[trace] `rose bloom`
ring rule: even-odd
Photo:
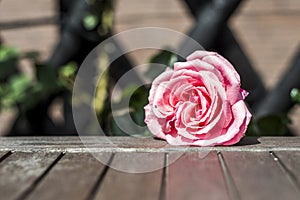
[[[174,70],[168,68],[153,81],[148,100],[149,104],[145,106],[145,122],[152,133],[157,137],[165,140],[172,145],[187,145],[202,146],[225,145],[231,145],[237,143],[243,137],[251,118],[251,114],[244,102],[244,100],[248,93],[241,88],[240,78],[234,67],[224,58],[215,52],[197,51],[187,57],[187,62],[178,62],[174,64]]]

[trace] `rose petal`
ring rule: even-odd
[[[159,138],[166,139],[169,144],[177,145],[210,146],[215,145],[229,145],[237,143],[243,136],[251,119],[251,114],[243,101],[248,94],[245,90],[241,89],[240,82],[240,77],[232,65],[223,57],[214,52],[200,51],[196,51],[187,58],[187,62],[179,62],[174,64],[174,70],[168,69],[155,79],[151,88],[149,95],[149,103],[145,108],[145,121],[148,126],[150,131]]]

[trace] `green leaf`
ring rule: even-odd
[[[149,61],[149,63],[156,63],[163,64],[167,66],[168,66],[173,69],[174,67],[174,63],[178,61],[178,58],[176,54],[170,51],[166,50],[163,50],[161,51],[152,57]]]
[[[107,95],[107,88],[109,81],[109,72],[106,68],[107,65],[108,67],[109,59],[108,55],[104,52],[101,52],[100,54],[100,58],[98,61],[97,69],[99,72],[99,74],[103,74],[102,75],[98,81],[97,89],[96,90],[96,94],[94,100],[95,111],[96,111],[98,117],[102,113],[105,108],[105,106]]]
[[[270,115],[257,119],[252,119],[252,120],[247,131],[246,135],[251,136],[282,136],[286,135],[288,128],[287,130],[287,125],[291,123],[290,119],[286,116],[282,115],[277,115],[273,114],[275,115]]]
[[[174,67],[174,63],[178,61],[178,59],[177,55],[167,50],[162,50],[153,56],[149,61],[149,63],[161,64],[165,66],[166,67],[170,67],[172,70]],[[146,72],[144,74],[148,79],[153,80],[158,76],[164,71],[165,71],[165,68],[152,66],[150,64],[150,66]]]
[[[148,100],[149,91],[147,90],[143,87],[139,87],[139,88],[135,90],[130,99],[130,107],[131,107],[136,111],[140,110],[144,111],[144,106],[147,104]]]
[[[8,47],[0,45],[0,62],[5,61],[9,59],[18,57],[19,54],[16,48],[12,47]]]
[[[2,86],[0,92],[0,108],[3,109],[8,109],[13,107],[19,103],[27,99],[28,95],[28,91],[32,86],[32,84],[30,78],[24,75],[18,75],[13,77],[9,80],[7,84],[3,85]]]
[[[17,68],[18,60],[19,53],[18,52],[15,48],[2,46],[0,44],[0,79],[4,80],[16,72]]]
[[[296,103],[300,103],[300,90],[297,88],[293,88],[290,93],[290,95],[292,99],[292,101]]]
[[[134,85],[130,85],[123,91],[122,95],[122,99],[128,99],[123,102],[115,104],[115,109],[119,109],[114,119],[110,120],[113,122],[110,124],[111,128],[111,134],[114,135],[118,136],[122,135],[126,135],[138,132],[138,130],[135,130],[128,122],[128,117],[132,117],[131,118],[137,125],[144,126],[146,125],[144,121],[145,115],[144,107],[147,103],[148,91],[143,87],[138,87]],[[128,134],[121,130],[118,126],[115,121],[117,118],[119,123],[121,123],[121,126],[126,128],[126,130],[133,130],[128,133]],[[133,136],[149,136],[150,131],[146,131],[143,133],[139,133]],[[128,105],[123,103],[128,101],[129,98],[129,111],[130,116],[126,115],[129,113],[124,113],[123,110],[127,110]]]
[[[60,88],[60,84],[59,82],[57,70],[49,66],[43,65],[36,65],[36,77],[38,82],[43,88],[44,92],[47,93],[50,91],[56,90]]]
[[[101,78],[99,81],[96,91],[95,99],[94,100],[95,110],[98,116],[103,110],[105,105],[105,101],[107,97],[107,92],[108,78],[108,70],[104,71]]]
[[[99,21],[99,19],[97,15],[90,13],[89,13],[84,17],[83,22],[84,27],[88,30],[92,30],[93,29],[98,25]]]
[[[62,77],[67,78],[72,77],[74,76],[76,71],[77,71],[77,67],[75,63],[68,63],[67,65],[63,66],[59,72],[59,73],[61,76]]]
[[[10,84],[11,90],[15,93],[20,94],[18,93],[23,93],[25,90],[31,86],[31,82],[30,78],[25,75],[18,75],[20,76],[16,76],[11,79]]]
[[[58,73],[59,79],[59,84],[66,88],[67,89],[71,91],[73,88],[74,83],[76,74],[76,72],[78,68],[76,64],[76,63],[71,62],[66,65],[62,67],[61,68]]]
[[[108,1],[104,3],[103,8],[102,18],[101,27],[101,34],[104,35],[110,34],[112,32],[113,22],[114,13],[113,12],[113,1]]]

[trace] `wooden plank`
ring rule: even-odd
[[[100,137],[88,136],[80,139],[79,137],[4,137],[0,137],[0,151],[12,151],[35,152],[41,151],[54,152],[69,152],[73,153],[92,152],[162,152],[183,152],[188,151],[192,152],[211,151],[254,151],[258,152],[265,151],[300,151],[300,137],[246,137],[242,139],[240,143],[232,146],[201,147],[174,146],[166,143],[166,141],[151,138],[121,137]],[[84,144],[81,142],[84,141]]]
[[[30,188],[34,183],[48,168],[57,158],[60,155],[57,153],[45,153],[41,152],[39,153],[14,153],[2,162],[0,164],[0,192],[1,196],[5,199],[15,199],[21,196],[30,189]]]
[[[216,152],[211,152],[206,155],[201,154],[197,153],[186,153],[172,164],[168,166],[167,171],[166,193],[167,199],[173,200],[192,199],[230,199],[227,191],[226,186],[220,165],[218,159]],[[170,154],[169,156],[175,156],[171,154]]]
[[[94,186],[98,180],[105,167],[105,165],[96,159],[93,155],[86,153],[83,154],[79,153],[77,154],[66,154],[55,166],[38,186],[30,195],[28,199],[37,200],[42,199],[46,200],[59,199],[87,199]],[[100,155],[108,161],[111,155],[107,152],[106,154]]]
[[[231,176],[234,182],[241,199],[299,199],[299,195],[297,198],[297,191],[295,191],[292,185],[274,161],[268,152],[222,152],[225,162],[229,170]]]
[[[75,136],[73,137],[0,137],[0,150],[2,151],[6,150],[21,151],[38,151],[42,150],[53,151],[81,152],[98,151],[108,151],[110,152],[119,148],[153,148],[164,147],[167,143],[161,140],[155,140],[152,138],[121,137],[112,137],[92,136],[82,137],[80,138]],[[90,149],[86,149],[87,146]]]
[[[104,181],[100,186],[100,188],[95,195],[95,199],[104,199],[102,200],[110,199],[137,200],[144,199],[146,200],[159,199],[161,186],[162,182],[162,178],[164,162],[164,153],[117,153],[114,157],[111,167],[108,171],[104,179]],[[150,171],[150,169],[158,169],[154,171]],[[143,173],[133,173],[135,172],[145,172]]]
[[[275,156],[280,160],[277,160],[278,162],[284,166],[284,170],[286,170],[287,176],[291,176],[292,181],[298,189],[299,191],[300,185],[300,172],[299,168],[300,164],[300,151],[277,151],[279,152],[274,152]]]

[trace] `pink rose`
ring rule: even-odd
[[[145,108],[145,121],[150,131],[159,138],[167,140],[168,143],[175,145],[188,145],[201,146],[224,145],[231,145],[237,143],[243,137],[251,118],[251,114],[244,102],[247,92],[241,88],[240,77],[234,68],[226,59],[214,52],[201,51],[197,51],[187,57],[187,62],[179,62],[174,64],[174,71],[168,68],[153,81],[149,96],[149,103]]]

